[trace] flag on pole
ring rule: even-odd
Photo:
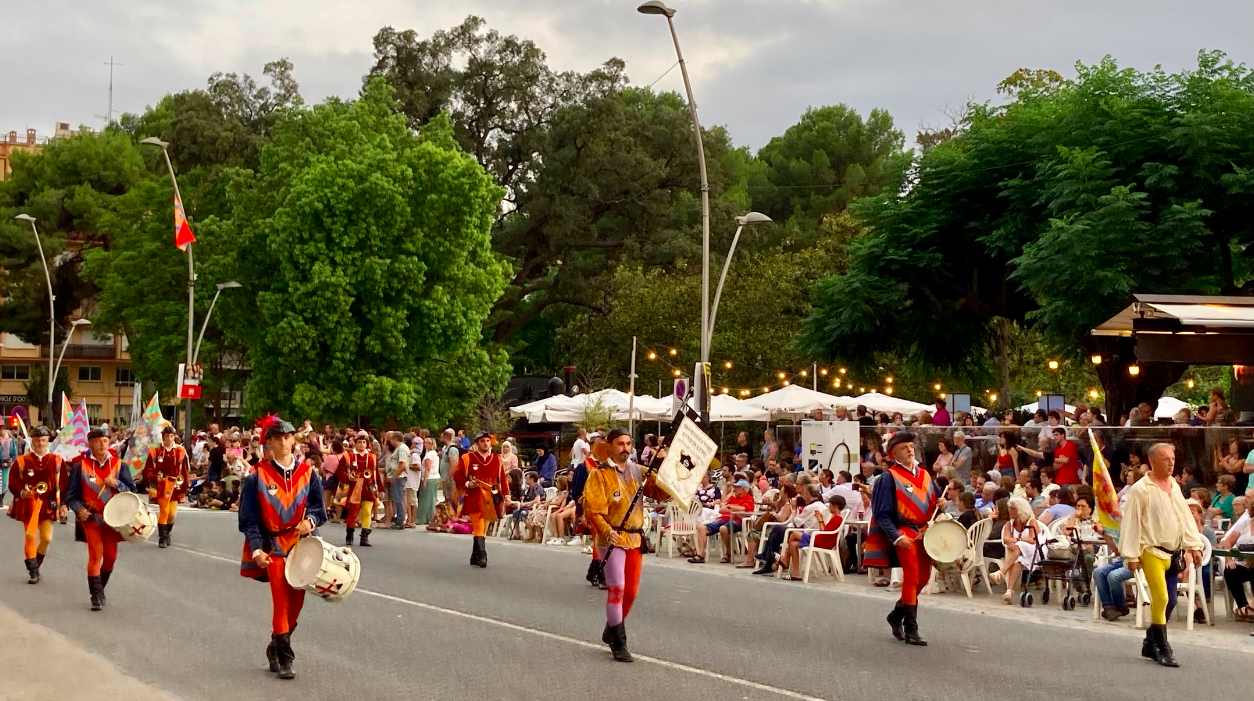
[[[1118,496],[1116,492],[1109,472],[1109,468],[1093,435],[1093,431],[1089,428],[1089,437],[1093,453],[1093,484],[1097,517],[1103,528],[1109,535],[1117,541],[1120,535],[1121,514]]]
[[[125,461],[132,471],[133,476],[142,472],[147,454],[149,450],[161,445],[161,432],[169,423],[160,412],[159,393],[155,393],[144,409],[142,416],[135,424],[127,447]]]
[[[78,408],[74,410],[71,417],[64,425],[50,448],[50,452],[56,453],[67,461],[72,461],[88,451],[87,438],[89,427],[89,420],[85,402],[80,402]]]
[[[187,245],[196,241],[186,218],[184,209],[180,198],[176,192],[174,198],[174,218],[175,240],[176,246],[181,250],[186,250]]]
[[[73,415],[73,409],[64,391],[62,394],[62,404],[60,425],[63,427],[70,425]]]

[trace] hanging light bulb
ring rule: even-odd
[[[1139,375],[1140,369],[1138,365],[1130,365],[1128,368],[1128,373],[1133,376]]]
[[[784,372],[778,372],[777,375],[778,379],[782,380],[786,378],[786,373]]]
[[[782,384],[785,387],[790,385],[790,383],[788,380],[784,380]]]
[[[1195,385],[1195,381],[1193,379],[1189,379],[1186,381],[1186,385],[1189,389],[1193,389]]]
[[[934,383],[934,388],[936,391],[940,391],[941,389],[941,385],[940,383],[936,383],[935,385]]]
[[[726,369],[730,370],[733,366],[732,362],[727,360],[724,364],[725,369]]]
[[[1059,366],[1059,362],[1056,360],[1048,360],[1047,367],[1051,370],[1057,370]]]
[[[842,367],[838,369],[838,372],[843,375],[846,374],[846,368]]]
[[[1090,398],[1094,399],[1098,398],[1098,391],[1095,389],[1091,389],[1088,394],[1089,394]]]
[[[1090,359],[1092,364],[1097,365],[1101,364],[1102,360],[1102,356],[1099,354],[1093,354]]]
[[[669,353],[671,356],[675,356],[678,354],[678,350],[674,348],[669,349]]]
[[[894,381],[894,379],[892,376],[888,376],[887,378],[886,376],[886,383],[891,385]]]
[[[893,393],[893,387],[890,386],[885,388],[884,393],[888,395],[892,395]]]
[[[730,390],[729,388],[724,387],[722,391],[722,394],[726,395],[729,394]]]
[[[681,376],[681,370],[677,369],[673,369],[673,374],[676,378]]]
[[[799,372],[802,377],[807,377],[808,375],[808,371],[804,370],[803,370]]]
[[[651,361],[656,360],[657,356],[656,352],[650,351],[647,355],[647,359]]]
[[[820,371],[820,375],[825,376],[827,376],[828,372],[829,371],[825,368],[821,368]]]

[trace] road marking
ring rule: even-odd
[[[355,592],[444,614],[498,626],[513,631],[527,633],[548,639],[594,650],[603,650],[606,646],[587,641],[479,615],[373,591],[357,588]],[[801,701],[828,701],[820,698],[684,664],[663,659],[632,653],[636,660],[670,669],[689,673]],[[174,548],[204,557],[238,565],[239,560],[213,553],[175,544]]]

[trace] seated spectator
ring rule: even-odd
[[[1116,556],[1105,564],[1094,569],[1094,580],[1098,599],[1102,609],[1102,617],[1109,621],[1114,621],[1131,613],[1127,605],[1124,583],[1134,577],[1133,572],[1124,565],[1122,558]],[[1103,538],[1109,552],[1118,554],[1118,545],[1114,538],[1097,521],[1093,530]]]
[[[1199,469],[1195,466],[1186,466],[1182,468],[1181,474],[1178,479],[1180,484],[1182,494],[1186,495],[1190,495],[1194,489],[1202,487],[1202,484],[1199,478]]]
[[[1254,607],[1251,607],[1244,589],[1245,582],[1254,583],[1254,568],[1250,560],[1235,558],[1225,558],[1224,580],[1235,608],[1238,619],[1247,621],[1254,620]],[[1221,549],[1229,549],[1245,547],[1254,547],[1254,509],[1249,509],[1242,513],[1218,544]],[[1244,501],[1244,497],[1238,497],[1237,501]]]
[[[1032,480],[1033,476],[1032,472],[1028,469],[1021,469],[1018,474],[1014,485],[1012,489],[1012,495],[1023,498],[1027,498],[1027,489]]]
[[[820,491],[817,484],[806,484],[797,497],[792,516],[789,521],[772,526],[763,551],[762,566],[754,574],[770,575],[781,565],[776,559],[778,554],[785,549],[784,539],[789,528],[816,529],[820,526],[819,514],[826,506],[820,499]]]
[[[974,494],[967,491],[963,491],[957,495],[956,501],[958,512],[954,519],[968,530],[980,519],[975,507],[976,500]]]
[[[426,531],[461,534],[471,534],[473,530],[468,517],[465,516],[458,518],[447,502],[443,502],[437,505],[435,515],[431,523],[426,526]]]
[[[740,480],[734,483],[731,493],[722,501],[719,519],[698,528],[696,536],[696,554],[687,561],[697,564],[705,563],[708,537],[718,533],[723,549],[722,563],[730,563],[731,545],[731,533],[740,532],[745,514],[751,514],[755,509],[755,503],[749,491],[751,487],[747,480]]]
[[[960,513],[959,504],[960,496],[964,493],[963,484],[959,481],[952,481],[946,487],[944,495],[947,502],[944,512],[951,517],[955,517]]]
[[[1041,514],[1040,521],[1042,525],[1047,525],[1058,519],[1071,516],[1075,511],[1075,496],[1071,488],[1067,486],[1060,486],[1049,498],[1049,507]]]
[[[704,508],[714,509],[717,508],[722,496],[721,491],[718,487],[712,484],[711,472],[708,469],[701,479],[701,485],[696,491],[695,496],[701,503]]]
[[[837,487],[835,475],[832,470],[828,468],[824,468],[819,473],[819,485],[824,503],[829,500],[831,495],[836,493],[836,486]]]
[[[1008,500],[1004,500],[995,503],[991,512],[987,517],[992,519],[993,523],[990,529],[990,537],[986,542],[984,548],[985,558],[1000,561],[1006,557],[1006,549],[999,536],[1002,532],[1005,525],[1009,520],[1009,511]]]
[[[774,500],[770,501],[763,501],[762,506],[767,510],[760,515],[750,524],[746,535],[749,546],[746,551],[745,562],[738,564],[736,568],[749,568],[755,566],[755,555],[764,533],[771,524],[788,522],[792,517],[797,495],[797,489],[790,475],[780,479],[779,491]]]
[[[553,507],[547,516],[550,532],[554,535],[548,542],[549,545],[566,545],[565,529],[575,513],[574,502],[569,500],[569,473],[561,473],[556,476],[555,481],[556,491],[553,498],[548,500],[544,505]],[[540,522],[540,537],[542,537],[544,523]],[[543,518],[546,514],[541,511],[538,515]]]
[[[533,530],[530,517],[532,513],[543,505],[546,495],[544,488],[540,483],[540,475],[534,471],[526,472],[524,488],[518,498],[518,506],[511,514],[513,524],[512,528],[511,539],[517,539],[524,538],[527,542],[532,542]]]
[[[1209,525],[1205,525],[1203,519],[1205,512],[1206,504],[1193,499],[1186,500],[1199,532],[1210,544],[1213,550],[1218,543],[1215,531]],[[1200,594],[1204,601],[1210,601],[1211,595],[1212,571],[1211,562],[1203,564],[1202,575],[1203,590]],[[1205,616],[1199,605],[1194,608],[1194,623],[1205,623]],[[1180,575],[1180,583],[1182,584],[1190,580],[1191,572],[1185,572]]]
[[[1213,516],[1219,518],[1232,519],[1234,515],[1233,504],[1236,496],[1234,490],[1236,481],[1234,476],[1227,474],[1218,477],[1216,482],[1217,494],[1212,502],[1211,509]]]
[[[1012,497],[1007,501],[1011,518],[1004,526],[1002,532],[1002,543],[1005,547],[1006,555],[1000,570],[989,577],[993,583],[1005,582],[1007,587],[1003,597],[1003,603],[1010,604],[1014,601],[1014,589],[1020,582],[1021,575],[1031,568],[1037,556],[1038,543],[1043,543],[1044,526],[1036,519],[1027,500]]]
[[[996,484],[991,482],[984,482],[983,489],[980,497],[976,499],[976,508],[983,517],[987,517],[991,512],[992,508],[996,501],[995,495],[998,488]]]
[[[828,518],[822,526],[822,534],[807,532],[792,532],[780,561],[780,567],[789,569],[783,580],[794,581],[799,580],[800,550],[810,546],[812,541],[815,548],[832,549],[844,544],[839,543],[835,533],[843,523],[842,512],[847,504],[840,494],[833,494],[828,501]]]

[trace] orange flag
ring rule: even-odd
[[[187,221],[182,203],[177,193],[174,195],[174,218],[175,240],[176,246],[181,250],[186,250],[187,245],[196,241],[195,240],[193,233]]]

